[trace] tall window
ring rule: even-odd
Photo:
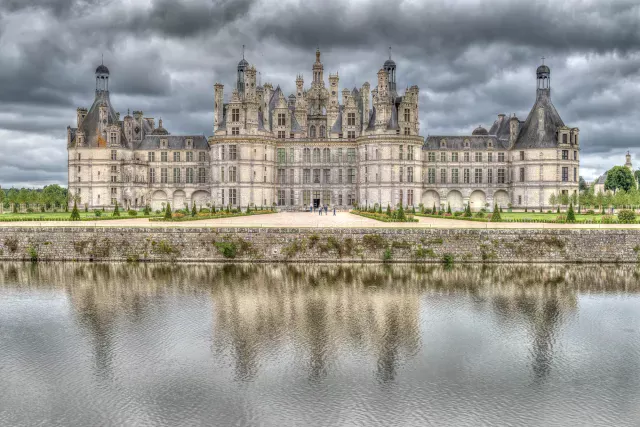
[[[173,182],[175,183],[179,183],[181,182],[180,169],[178,168],[174,168],[173,171]]]
[[[319,148],[314,148],[313,151],[313,162],[315,163],[319,163],[321,160],[321,153]]]
[[[330,169],[323,169],[323,181],[325,184],[329,184],[330,182]]]
[[[235,108],[233,109],[232,110],[232,117],[231,121],[234,122],[239,122],[240,120],[240,110],[236,108]]]
[[[569,143],[568,142],[567,134],[566,133],[562,135],[562,142],[565,144]]]
[[[149,171],[149,182],[151,183],[155,183],[155,170],[154,168],[150,168]]]
[[[577,160],[578,154],[578,152],[577,151],[573,151],[573,159],[576,160]]]
[[[311,150],[308,148],[304,148],[303,151],[303,161],[308,163],[311,162]]]
[[[353,168],[349,168],[348,171],[348,183],[352,183],[351,184],[355,183],[355,169]]]
[[[523,161],[525,160],[525,153],[524,151],[520,151],[520,160]]]
[[[404,156],[404,147],[405,146],[401,145],[399,147],[399,160],[403,160]]]
[[[237,145],[229,145],[229,160],[237,160]]]
[[[305,184],[309,184],[311,183],[310,178],[310,169],[304,169],[303,172],[303,183]]]
[[[324,148],[323,151],[323,162],[325,163],[329,163],[331,159],[330,153],[330,149],[328,148]]]
[[[225,182],[225,168],[223,167],[221,167],[220,183],[221,182]]]
[[[519,173],[520,171],[520,182],[524,182],[525,180],[525,168],[520,168]],[[564,170],[568,168],[563,168],[563,176],[564,174]]]
[[[198,171],[198,182],[201,183],[206,183],[206,169],[204,168],[199,168]]]
[[[431,162],[435,162],[435,152],[429,152],[428,155],[428,161]]]
[[[174,152],[173,155],[173,161],[176,162],[180,162],[180,152]]]
[[[501,152],[502,153],[498,153],[498,162],[504,162],[505,160],[505,153]]]
[[[505,169],[503,168],[499,168],[497,172],[497,179],[499,184],[504,184],[505,182],[505,175],[506,177]]]
[[[234,206],[237,205],[237,189],[229,189],[229,203]]]
[[[414,147],[409,145],[407,147],[407,160],[414,160]]]
[[[277,118],[279,127],[280,126],[285,126],[286,124],[286,115],[283,113],[278,113]]]
[[[463,172],[463,179],[465,184],[471,183],[470,182],[470,169],[466,168],[465,168]]]
[[[284,189],[280,190],[278,190],[278,195],[277,202],[278,206],[284,206],[285,204],[286,197],[286,193]]]
[[[476,152],[475,155],[475,161],[478,162],[482,162],[482,152]]]
[[[456,167],[456,169],[452,169],[451,174],[451,179],[452,183],[457,184],[459,183],[459,171]]]
[[[412,206],[413,206],[414,202],[413,201],[414,190],[410,189],[408,190],[407,191],[407,205]]]
[[[493,171],[492,169],[488,169],[487,172],[487,183],[492,184],[493,182]]]
[[[444,168],[440,170],[440,183],[445,184],[447,180],[447,172]]]
[[[167,183],[168,181],[168,179],[167,168],[161,168],[161,183]]]
[[[464,155],[464,162],[469,162],[470,160],[470,156],[469,152],[465,152]]]
[[[293,163],[295,159],[294,153],[294,149],[292,146],[289,150],[289,160],[292,164]]]
[[[347,151],[347,161],[351,163],[354,162],[355,162],[356,155],[355,148],[348,148]]]
[[[193,152],[186,152],[186,161],[189,162],[193,162]]]
[[[442,162],[446,162],[446,151],[445,153],[444,151],[440,153],[440,161]]]
[[[286,149],[284,148],[278,148],[277,151],[277,162],[280,163],[285,163],[286,161]]]
[[[289,172],[289,184],[294,184],[294,169],[290,169]]]
[[[110,143],[113,145],[115,145],[117,141],[117,134],[112,132],[111,134],[110,132]]]
[[[573,181],[578,181],[577,172],[577,168],[574,168],[573,171]]]
[[[399,182],[401,182],[402,183],[404,179],[404,172],[403,167],[400,167],[399,170]]]
[[[343,182],[343,169],[339,169],[338,172],[338,184],[342,184]]]
[[[342,148],[338,148],[337,150],[336,161],[338,162],[342,162],[343,160],[343,152]]]
[[[313,169],[313,183],[320,183],[320,169]]]
[[[148,152],[148,161],[150,162],[154,162],[155,160],[155,152]]]
[[[493,162],[493,153],[489,152],[488,154],[487,152],[487,162]]]
[[[285,139],[286,137],[286,131],[278,131],[277,137],[280,139]]]
[[[277,183],[281,184],[285,184],[285,169],[277,169]]]
[[[324,125],[321,125],[319,129],[319,135],[321,138],[325,138],[326,136],[326,129]]]
[[[236,182],[237,178],[236,166],[230,166],[229,169],[229,182]]]
[[[317,137],[316,136],[316,128],[313,124],[311,127],[310,125],[310,131],[309,133],[311,138]]]
[[[290,203],[288,203],[292,206],[295,205],[294,194],[294,190],[292,187],[289,191],[290,197]]]
[[[451,155],[451,161],[454,162],[458,162],[459,155],[460,154],[456,152],[452,152]]]
[[[409,122],[410,120],[410,109],[404,109],[404,120],[405,122]]]
[[[567,182],[568,180],[568,167],[563,167],[562,170],[562,180],[563,182]]]
[[[411,135],[410,129],[409,127],[405,127],[404,130],[404,135]]]
[[[568,160],[569,156],[569,151],[567,150],[562,150],[562,160]],[[564,136],[566,136],[565,134]]]
[[[356,114],[351,112],[347,114],[347,125],[350,126],[355,126],[356,122],[355,115]]]
[[[111,160],[113,161],[117,160],[117,150],[111,150]]]
[[[347,138],[350,139],[355,139],[356,135],[355,131],[351,130],[347,131]]]
[[[191,184],[194,182],[194,172],[193,168],[187,168],[186,171],[186,183]]]
[[[436,170],[435,168],[428,168],[428,183],[431,184],[435,184],[435,180]]]
[[[407,182],[409,183],[413,183],[413,167],[408,167],[407,170]]]
[[[475,169],[474,177],[474,181],[477,185],[478,184],[482,183],[482,169],[478,168]]]

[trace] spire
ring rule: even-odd
[[[242,48],[242,57],[244,61],[245,58],[245,46],[243,43]]]
[[[390,60],[392,59],[391,54],[392,49],[393,48],[389,47],[389,60]]]

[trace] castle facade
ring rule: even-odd
[[[551,102],[550,70],[545,64],[537,68],[535,102],[526,120],[500,114],[489,129],[478,127],[470,135],[422,137],[419,133],[419,88],[412,85],[399,94],[396,84],[396,63],[389,58],[378,72],[375,87],[366,82],[358,88],[340,90],[338,74],[330,74],[326,83],[319,49],[312,67],[312,83],[306,88],[302,75],[296,76],[295,93],[286,96],[280,87],[256,82],[256,69],[243,58],[236,68],[236,82],[226,103],[223,84],[214,85],[213,136],[193,135],[172,135],[158,122],[137,110],[121,119],[109,100],[109,70],[102,64],[96,70],[95,100],[89,109],[77,108],[77,127],[67,127],[69,191],[90,208],[110,207],[117,203],[123,207],[162,209],[167,202],[177,209],[191,204],[241,207],[277,205],[283,209],[300,209],[314,205],[348,207],[353,205],[438,206],[461,210],[468,203],[474,211],[492,205],[536,208],[547,207],[550,194],[577,193],[579,176],[579,130],[565,125]]]

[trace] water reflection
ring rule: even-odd
[[[25,374],[22,362],[27,359],[39,376],[59,374],[80,390],[72,401],[56,402],[70,413],[98,403],[90,396],[105,393],[106,407],[120,408],[118,415],[88,411],[77,418],[79,424],[98,424],[114,415],[119,423],[137,422],[143,417],[168,426],[185,417],[205,424],[214,410],[221,410],[223,424],[253,424],[266,419],[265,425],[358,423],[388,425],[402,419],[407,426],[454,419],[449,405],[472,401],[481,409],[520,392],[523,401],[501,414],[515,423],[523,422],[531,390],[564,392],[557,379],[577,374],[574,370],[580,339],[603,340],[589,336],[581,317],[581,301],[594,297],[627,297],[640,291],[640,282],[636,266],[472,265],[447,269],[437,266],[395,265],[281,265],[15,264],[0,263],[0,360],[9,384],[17,386]],[[65,333],[52,349],[41,349],[43,361],[34,361],[21,340],[39,340],[22,327],[25,316],[39,316],[51,309],[49,300],[62,298],[69,308],[47,322],[59,323]],[[619,344],[626,359],[611,362],[610,375],[623,378],[627,403],[640,402],[640,384],[625,373],[640,369],[638,344]],[[34,410],[25,424],[60,421],[45,410]],[[0,424],[25,421],[17,411],[0,412]],[[579,407],[573,415],[558,401],[558,412],[575,418],[554,418],[567,423],[585,415]],[[17,407],[19,399],[0,395],[0,407]],[[16,301],[45,299],[45,305],[18,307]],[[631,314],[631,332],[637,340],[638,316]],[[80,356],[75,362],[60,359],[69,350]],[[624,425],[624,411],[619,419],[607,419]],[[344,402],[359,402],[357,411]],[[46,379],[55,385],[57,376]]]

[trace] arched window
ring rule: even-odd
[[[316,127],[312,125],[310,128],[309,134],[312,138],[316,137]]]
[[[318,148],[314,148],[313,153],[313,162],[318,163],[320,162],[320,149]]]
[[[325,138],[326,137],[325,132],[325,127],[326,126],[322,125],[320,127],[320,136],[321,138]]]
[[[310,148],[304,148],[303,153],[303,161],[309,163],[311,162],[311,152]]]
[[[324,148],[323,151],[323,162],[325,163],[329,163],[330,161],[330,149],[328,148]]]

